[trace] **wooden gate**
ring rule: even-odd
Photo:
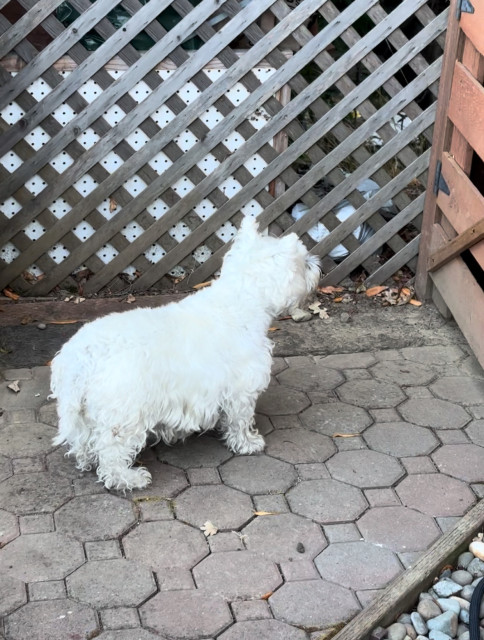
[[[297,232],[311,250],[324,257],[325,283],[339,282],[360,267],[372,283],[382,282],[401,269],[415,272],[447,13],[445,0],[95,0],[0,0],[0,247],[0,291],[7,285],[26,295],[46,295],[56,287],[76,287],[76,279],[88,277],[85,293],[114,292],[131,287],[140,290],[190,286],[215,274],[243,213],[255,214],[274,234]]]
[[[430,177],[425,208],[421,250],[417,278],[417,291],[421,296],[430,295],[444,312],[448,308],[458,323],[480,362],[484,367],[484,116],[484,0],[452,0],[436,122],[437,138],[434,143],[430,168]]]

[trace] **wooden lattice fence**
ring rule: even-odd
[[[88,276],[85,292],[118,291],[129,284],[136,289],[193,285],[215,274],[243,213],[255,215],[275,234],[296,231],[313,251],[323,256],[324,282],[336,284],[360,266],[373,284],[382,282],[398,270],[415,268],[447,13],[440,0],[303,0],[299,2],[279,0],[156,0],[96,0],[0,0],[0,261],[0,289],[8,286],[31,295],[45,295],[58,286],[72,286],[78,272]]]

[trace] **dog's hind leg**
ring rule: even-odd
[[[263,451],[265,444],[264,438],[259,433],[255,426],[255,399],[249,398],[239,398],[238,401],[224,406],[220,422],[223,428],[224,432],[223,436],[229,449],[238,454],[251,454]]]
[[[100,480],[109,489],[127,490],[144,488],[151,483],[151,475],[145,467],[131,468],[136,456],[145,444],[146,432],[141,430],[131,434],[129,438],[124,437],[120,434],[124,427],[103,429],[97,443],[98,461],[97,474]]]

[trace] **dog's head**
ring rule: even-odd
[[[294,232],[278,238],[261,234],[258,230],[258,224],[254,217],[247,216],[243,219],[240,229],[232,246],[224,260],[221,276],[225,279],[232,278],[234,283],[238,282],[256,295],[258,292],[270,312],[277,315],[300,304],[317,285],[320,277],[319,258],[309,253],[305,246]]]

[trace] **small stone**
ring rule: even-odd
[[[458,621],[458,617],[455,613],[451,611],[447,611],[438,616],[437,617],[427,621],[427,625],[430,631],[439,631],[446,634],[452,638],[454,638],[457,632]]]
[[[470,640],[470,632],[467,630],[461,634],[457,636],[458,638],[458,640]]]
[[[471,601],[472,595],[476,587],[471,584],[469,585],[464,586],[460,594],[461,597],[469,602]]]
[[[447,634],[437,630],[432,630],[429,634],[429,640],[452,640],[450,636]]]
[[[468,566],[470,562],[474,559],[474,555],[470,552],[468,551],[463,553],[458,557],[457,564],[457,568],[460,569],[467,569]]]
[[[405,625],[398,622],[393,624],[388,627],[387,634],[387,640],[404,640],[406,635],[407,635]]]
[[[448,598],[438,598],[437,602],[442,610],[443,612],[450,611],[454,612],[457,616],[460,613],[461,607],[458,601],[454,599]]]
[[[468,627],[462,623],[459,623],[458,626],[457,633],[457,637],[459,637],[465,633],[466,632],[468,632]]]
[[[464,609],[462,609],[459,614],[459,618],[461,622],[468,625],[469,623],[469,611]]]
[[[484,561],[477,558],[474,558],[467,567],[467,571],[475,578],[479,578],[484,576]]]
[[[346,312],[342,312],[340,315],[340,318],[341,322],[346,323],[350,321],[351,319],[351,318],[350,314]]]
[[[38,329],[41,330],[45,330],[47,327],[48,326],[44,323],[38,323],[37,326]]]
[[[428,637],[426,636],[418,635],[416,639],[417,640],[428,640]]]
[[[451,569],[448,568],[441,572],[441,573],[439,577],[441,579],[446,578],[450,578],[450,577],[452,573]]]
[[[404,624],[411,624],[411,615],[407,613],[403,613],[398,617],[397,622]]]
[[[472,586],[477,586],[482,579],[482,577],[480,577],[476,578],[472,583]]]
[[[464,586],[469,585],[473,580],[473,576],[469,572],[465,570],[457,570],[452,573],[451,579],[459,585]]]
[[[469,546],[469,551],[476,557],[482,560],[484,560],[484,542],[481,540],[474,540]]]
[[[428,628],[425,621],[419,612],[417,611],[411,613],[411,620],[414,628],[417,634],[422,635],[426,635],[428,631]]]
[[[416,640],[417,634],[412,624],[405,624],[406,629],[407,633],[407,638],[409,638],[411,640]]]
[[[303,543],[302,542],[298,542],[296,547],[296,551],[299,553],[304,554],[305,552],[305,547]]]
[[[436,602],[432,599],[424,599],[419,602],[417,608],[417,612],[420,614],[424,621],[427,621],[440,615],[442,612],[440,608]]]
[[[462,590],[462,586],[456,583],[449,578],[443,578],[436,583],[433,587],[433,589],[438,596],[443,598],[448,597],[452,595],[456,595],[458,593]]]
[[[434,596],[432,595],[428,592],[421,592],[419,596],[419,600],[434,600]]]

